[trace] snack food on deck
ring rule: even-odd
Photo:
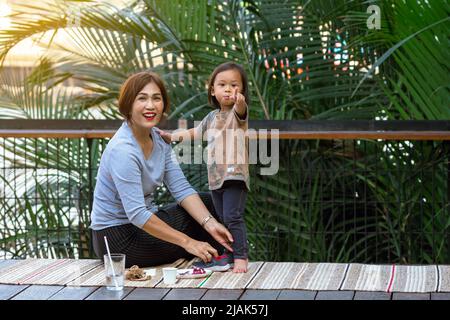
[[[151,276],[146,274],[145,270],[144,270],[138,267],[140,266],[134,265],[127,271],[126,275],[126,279],[129,280],[133,281],[140,280],[147,280],[151,278]]]
[[[194,268],[186,269],[182,269],[178,270],[178,274],[176,278],[183,279],[204,278],[210,275],[213,272],[210,270],[206,270],[202,268],[192,267]]]

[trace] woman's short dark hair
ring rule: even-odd
[[[208,83],[208,103],[217,108],[220,108],[220,105],[215,96],[212,95],[212,91],[215,79],[217,75],[221,72],[231,70],[236,70],[240,73],[243,86],[243,90],[242,94],[244,95],[247,105],[250,104],[248,84],[248,81],[246,73],[243,67],[239,64],[232,62],[227,62],[222,64],[215,68],[210,77]]]
[[[128,77],[128,78],[121,87],[118,102],[120,112],[128,122],[131,118],[131,113],[133,104],[137,96],[142,89],[148,84],[152,82],[156,84],[161,91],[162,98],[164,103],[164,108],[163,113],[167,115],[169,111],[169,100],[167,92],[164,83],[158,74],[150,71],[143,71],[134,74]]]

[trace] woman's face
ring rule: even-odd
[[[148,129],[157,125],[160,121],[163,114],[164,107],[164,103],[160,88],[153,82],[150,82],[140,91],[136,97],[132,107],[131,121],[134,126],[140,127]]]

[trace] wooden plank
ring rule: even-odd
[[[392,131],[388,132],[368,131],[316,131],[318,132],[310,131],[299,131],[283,132],[279,131],[279,139],[323,139],[327,140],[331,139],[348,139],[352,140],[365,139],[402,140],[450,140],[450,133],[447,131]],[[264,137],[260,137],[261,140]]]
[[[115,291],[106,289],[106,287],[99,287],[99,288],[86,298],[85,300],[121,300],[125,298],[133,289],[134,288],[125,287],[123,290],[119,291]]]
[[[124,300],[162,300],[167,294],[170,290],[171,289],[163,288],[135,288],[131,293],[126,296]]]
[[[276,300],[279,295],[281,291],[279,290],[258,290],[250,289],[245,291],[242,295],[239,300]]]
[[[360,291],[356,291],[355,295],[353,299],[356,300],[390,300],[392,297],[392,293],[384,292],[380,292]]]
[[[431,298],[430,293],[405,293],[395,292],[394,294],[393,292],[392,300],[430,300]]]
[[[263,120],[249,119],[249,128],[256,129],[276,129],[280,131],[349,131],[411,131],[450,131],[450,121],[446,120],[351,120]],[[7,130],[64,130],[68,128],[75,130],[88,130],[90,131],[103,130],[117,131],[124,120],[96,120],[50,119],[0,119],[0,128]],[[170,131],[181,128],[193,128],[195,123],[194,120],[180,119],[173,119],[169,120],[161,121],[158,125],[161,129]]]
[[[32,285],[27,288],[11,299],[12,300],[46,300],[64,288],[63,286],[58,286],[38,285]]]
[[[352,300],[356,292],[352,291],[318,291],[318,292],[315,299],[318,300]]]
[[[200,300],[202,296],[206,293],[207,289],[173,289],[162,299],[165,300]]]
[[[83,300],[85,299],[91,294],[99,288],[94,286],[95,287],[65,287],[50,298],[49,300]]]
[[[214,289],[212,290],[208,290],[205,294],[201,299],[202,300],[239,300],[239,299],[245,290],[239,289]]]
[[[269,130],[274,129],[279,130],[279,139],[380,139],[411,140],[450,140],[450,121],[443,120],[431,121],[412,121],[404,120],[396,121],[352,120],[326,121],[316,120],[249,120],[250,138],[254,138],[254,133],[261,134],[260,138],[265,139],[262,135],[261,129]],[[0,137],[9,137],[86,138],[111,138],[123,122],[119,120],[33,120],[1,119],[0,124]],[[180,127],[180,123],[177,119],[159,122],[159,127],[170,132]],[[187,127],[191,129],[195,123],[191,120],[187,120]]]
[[[317,291],[301,290],[282,290],[277,299],[278,300],[314,300],[317,294]]]
[[[441,292],[439,293],[431,293],[431,300],[450,300],[450,292]]]
[[[28,285],[10,285],[0,284],[0,300],[7,300],[12,298],[30,286]]]
[[[285,139],[323,139],[327,140],[340,139],[347,139],[354,140],[363,139],[404,140],[450,140],[450,135],[449,131],[362,131],[279,131],[277,136],[271,137],[270,130],[266,135],[259,132],[250,132],[248,136],[251,139],[268,139],[272,138]],[[77,130],[64,130],[52,129],[46,130],[0,129],[0,138],[85,138],[96,139],[111,138],[117,130],[87,130],[83,129]]]
[[[47,130],[23,130],[17,129],[15,130],[0,130],[0,137],[5,138],[111,138],[116,131],[106,130],[57,130],[53,129]]]

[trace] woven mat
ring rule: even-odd
[[[374,291],[395,292],[446,292],[450,291],[450,266],[438,266],[434,265],[418,266],[386,265],[372,265],[352,264],[349,269],[348,274],[341,289],[346,290]]]
[[[104,266],[100,265],[78,278],[72,281],[67,284],[69,286],[106,286],[105,273]],[[180,268],[185,262],[185,259],[180,259],[172,263],[155,267],[153,268],[156,269],[155,275],[150,279],[146,281],[136,281],[124,280],[124,287],[154,287],[160,282],[161,282],[163,277],[162,272],[162,267],[176,267]]]
[[[365,291],[402,292],[450,292],[450,266],[446,265],[407,266],[401,265],[372,265],[362,264],[304,263],[280,263],[266,262],[260,271],[247,288],[252,289],[290,289],[313,290],[342,290]]]
[[[450,292],[450,265],[439,265],[438,268],[439,273],[439,277],[438,292]]]
[[[388,265],[373,265],[351,264],[341,289],[344,290],[376,291],[382,291],[386,292],[389,286],[390,280],[392,277],[392,266]]]
[[[64,285],[86,273],[90,270],[101,265],[101,261],[99,260],[56,259],[27,259],[25,260],[21,260],[4,268],[0,268],[0,283],[7,284],[30,284],[53,285]]]
[[[188,268],[196,259],[189,261],[180,259],[170,264],[154,267],[157,274],[147,281],[133,281],[125,280],[124,285],[128,287],[167,288],[247,289],[288,289],[311,290],[345,290],[368,291],[401,292],[450,292],[450,265],[436,265],[414,266],[323,263],[260,262],[249,262],[249,272],[237,274],[230,271],[226,272],[213,272],[208,278],[194,279],[178,279],[174,285],[165,285],[162,281],[162,268],[166,266],[181,268]],[[72,259],[26,259],[0,265],[0,284],[30,284],[53,285],[82,286],[105,286],[104,266],[100,260]]]
[[[348,264],[320,263],[284,263],[266,262],[258,274],[248,286],[249,289],[292,289],[315,290],[338,290],[342,284]]]
[[[156,286],[159,288],[197,288],[220,289],[243,289],[247,287],[250,282],[256,275],[262,266],[264,262],[249,262],[248,273],[234,273],[230,270],[226,272],[213,272],[208,278],[192,279],[178,279],[176,283],[172,285],[167,285],[161,282]],[[181,268],[188,268],[195,259],[182,266]]]

